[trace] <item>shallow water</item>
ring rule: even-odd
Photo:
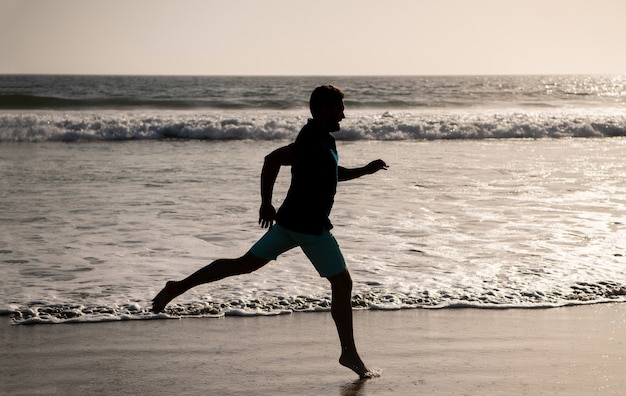
[[[467,306],[486,307],[546,307],[580,303],[624,300],[626,199],[625,138],[604,139],[476,140],[444,141],[338,141],[341,166],[358,166],[381,157],[391,165],[388,171],[341,184],[331,219],[355,281],[354,306],[376,309]],[[117,320],[155,317],[147,312],[149,301],[168,279],[179,279],[216,258],[242,255],[264,232],[257,225],[260,170],[264,155],[288,141],[165,141],[11,144],[0,145],[0,270],[5,276],[0,288],[1,309],[22,323]],[[320,278],[301,252],[293,250],[256,273],[196,288],[173,302],[167,315],[266,315],[302,310],[328,310],[329,292],[327,282]],[[287,190],[289,171],[281,171],[274,196],[277,206]]]

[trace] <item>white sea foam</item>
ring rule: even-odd
[[[13,111],[0,112],[0,142],[85,141],[108,141],[174,139],[199,140],[272,140],[293,139],[308,116],[307,111],[240,111],[231,113],[222,111],[191,112],[190,111],[128,111],[124,112],[102,111],[35,112]],[[348,113],[341,132],[336,135],[339,140],[414,140],[520,138],[607,137],[626,136],[626,117],[623,112],[612,110],[578,110],[572,111],[557,110],[534,112],[523,112],[519,110],[507,110],[474,112],[462,111],[404,111],[400,112],[356,111]]]

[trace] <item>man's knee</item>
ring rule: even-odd
[[[333,290],[344,291],[351,291],[353,283],[350,274],[347,269],[339,274],[332,276],[328,278],[332,286]]]

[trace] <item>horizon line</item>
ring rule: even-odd
[[[142,73],[64,73],[4,72],[0,72],[0,76],[84,76],[101,77],[108,76],[131,77],[227,77],[231,78],[244,77],[304,77],[308,78],[315,77],[475,77],[498,76],[502,77],[509,76],[626,76],[626,73],[516,73],[480,73],[438,74],[218,74],[194,74]]]

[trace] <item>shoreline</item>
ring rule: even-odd
[[[360,354],[370,369],[383,371],[380,378],[361,381],[349,370],[338,364],[339,344],[330,313],[299,313],[269,317],[239,317],[169,320],[155,320],[26,326],[10,325],[8,316],[0,317],[4,354],[0,369],[0,393],[16,395],[48,394],[79,395],[112,395],[123,394],[146,395],[184,394],[254,395],[399,395],[430,394],[446,395],[513,394],[566,394],[570,395],[619,394],[626,384],[623,372],[626,359],[626,305],[617,303],[544,309],[493,310],[464,308],[435,310],[354,311],[355,335]]]

